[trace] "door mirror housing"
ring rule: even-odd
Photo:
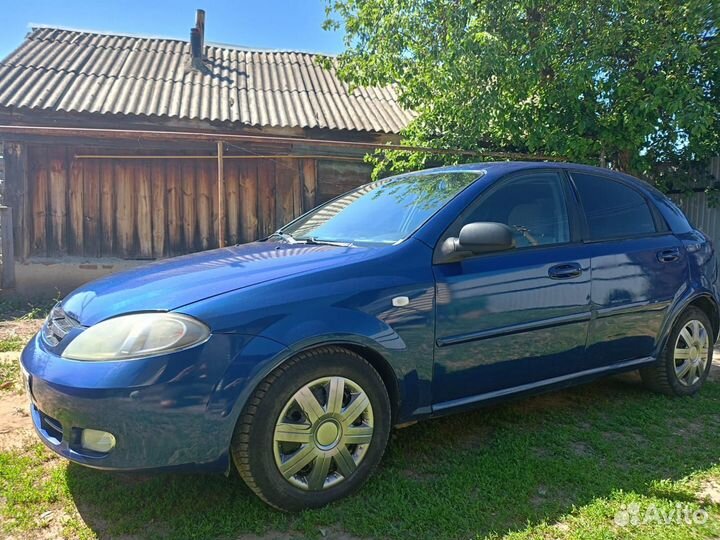
[[[442,254],[449,257],[473,254],[471,255],[494,252],[504,251],[515,247],[512,229],[505,224],[493,222],[475,222],[464,225],[460,231],[459,237],[450,237],[445,240],[442,246]]]

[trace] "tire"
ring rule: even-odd
[[[653,365],[639,370],[645,386],[658,393],[676,396],[688,396],[697,393],[707,378],[711,367],[714,341],[711,322],[705,313],[696,307],[688,307],[676,321],[666,344],[657,361]]]
[[[391,431],[391,407],[386,387],[376,370],[360,355],[337,346],[326,346],[299,354],[275,370],[263,380],[250,398],[236,426],[231,445],[233,461],[242,479],[265,503],[284,511],[296,511],[324,506],[357,491],[373,472],[381,461]]]

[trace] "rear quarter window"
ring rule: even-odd
[[[676,204],[653,186],[648,186],[647,188],[657,207],[660,212],[672,231],[677,234],[681,234],[690,232],[696,227],[684,213]]]

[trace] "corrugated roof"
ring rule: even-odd
[[[0,108],[168,118],[233,123],[251,126],[339,129],[388,133],[398,133],[414,116],[401,108],[394,89],[363,87],[352,90],[338,78],[334,70],[321,68],[319,55],[297,52],[247,50],[223,45],[205,44],[206,72],[190,69],[190,42],[171,39],[128,36],[44,27],[32,29],[20,47],[0,63]]]

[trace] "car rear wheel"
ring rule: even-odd
[[[292,511],[322,506],[353,493],[362,485],[379,463],[384,452],[391,426],[391,412],[388,394],[380,376],[364,358],[346,349],[328,346],[301,353],[269,375],[259,386],[251,398],[236,427],[231,448],[233,459],[240,475],[249,487],[267,503],[281,510]]]
[[[641,370],[641,375],[645,384],[654,391],[670,395],[686,396],[696,393],[702,386],[707,378],[711,366],[712,358],[713,336],[711,323],[705,313],[694,307],[689,307],[677,320],[661,355],[655,364]]]

